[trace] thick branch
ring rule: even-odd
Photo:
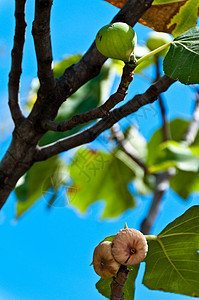
[[[111,112],[109,116],[101,120],[89,128],[85,130],[67,138],[60,140],[59,141],[44,147],[40,148],[35,158],[36,161],[44,160],[55,155],[86,143],[93,142],[99,134],[112,127],[116,123],[123,118],[138,110],[141,107],[147,104],[152,103],[156,100],[159,94],[167,90],[170,85],[175,82],[174,80],[165,75],[157,82],[150,87],[145,93],[140,95],[136,95],[133,99],[126,104],[117,109],[115,109]]]
[[[50,18],[51,8],[53,0],[35,0],[35,18],[33,24],[32,32],[34,40],[35,49],[37,58],[38,72],[38,77],[40,82],[41,90],[41,94],[48,95],[51,90],[55,88],[55,82],[54,75],[52,67],[52,59],[53,61],[52,54],[51,42],[50,31]]]
[[[16,0],[15,3],[15,17],[16,21],[14,41],[14,45],[12,51],[12,55],[11,70],[9,76],[9,105],[13,121],[14,121],[15,125],[18,125],[24,118],[24,117],[20,108],[19,101],[19,94],[20,78],[22,71],[22,64],[23,50],[25,38],[25,33],[26,25],[27,25],[25,21],[25,6],[26,0]]]

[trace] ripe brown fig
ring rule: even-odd
[[[111,278],[115,275],[116,275],[120,267],[120,263],[116,262],[113,256],[111,251],[112,243],[107,241],[105,241],[101,243],[95,248],[93,256],[93,264],[95,272],[104,279]]]
[[[126,228],[120,230],[115,237],[112,243],[112,253],[116,261],[121,264],[126,266],[130,265],[134,265],[139,263],[144,260],[148,250],[148,247],[146,239],[144,235],[139,231],[135,229]]]

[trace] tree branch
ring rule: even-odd
[[[113,135],[118,144],[119,144],[125,153],[138,165],[142,168],[145,173],[149,173],[149,171],[147,167],[138,157],[133,154],[133,150],[131,145],[128,140],[126,140],[123,133],[121,129],[120,129],[118,124],[115,124],[112,128]]]
[[[64,75],[55,82],[54,79],[51,66],[52,56],[51,51],[50,30],[49,28],[52,0],[35,0],[35,19],[33,25],[33,32],[38,65],[38,75],[41,83],[41,87],[38,93],[38,98],[29,116],[22,121],[13,133],[13,138],[8,150],[0,163],[0,207],[2,207],[11,192],[14,188],[19,178],[28,171],[35,161],[36,157],[43,159],[52,156],[49,152],[46,157],[44,152],[37,146],[39,141],[46,132],[41,126],[41,119],[54,120],[63,101],[89,80],[98,75],[103,64],[107,58],[98,52],[94,43],[88,51],[82,58],[79,63],[72,66],[65,71]],[[148,9],[153,0],[129,0],[124,7],[113,20],[116,21],[124,21],[132,26],[137,22],[142,14]],[[100,132],[96,134],[96,126],[93,133],[92,130],[85,133],[79,133],[78,137],[72,137],[72,140],[66,142],[68,150],[73,148],[85,141],[93,140]],[[107,120],[103,119],[103,122],[98,125],[101,132],[103,131],[102,126],[109,128],[109,123],[110,119]],[[67,150],[60,140],[62,151]],[[86,134],[90,135],[87,139]],[[67,144],[71,141],[71,145]],[[80,139],[78,138],[83,135]]]
[[[14,121],[15,125],[17,125],[23,121],[24,119],[19,103],[19,94],[20,78],[22,71],[22,64],[23,50],[25,39],[25,30],[27,25],[25,19],[25,6],[26,0],[15,0],[15,15],[16,23],[15,30],[14,43],[12,51],[12,55],[11,70],[9,76],[9,105],[13,121]]]
[[[35,156],[36,161],[46,160],[48,158],[60,153],[76,147],[81,145],[87,143],[91,142],[96,139],[97,136],[104,131],[112,127],[118,121],[136,111],[141,107],[147,104],[152,103],[156,100],[159,94],[167,90],[170,85],[176,81],[165,75],[160,80],[149,87],[147,91],[143,94],[137,95],[131,100],[126,104],[117,109],[115,109],[111,112],[109,116],[101,120],[92,126],[85,130],[67,138],[58,141],[54,143],[41,148],[37,149],[37,153]]]
[[[168,170],[162,173],[158,174],[156,174],[156,185],[153,198],[152,203],[150,207],[149,211],[146,218],[143,221],[141,225],[141,232],[146,235],[150,233],[151,229],[158,214],[159,210],[159,206],[162,199],[165,193],[169,188],[169,181],[171,177],[171,176],[175,175],[175,168],[169,168]]]
[[[170,138],[169,130],[168,128],[168,124],[166,118],[166,110],[164,104],[163,99],[161,95],[159,95],[159,104],[161,112],[162,120],[162,125],[163,137],[165,141],[169,140]],[[160,71],[160,64],[159,57],[157,57],[156,60],[156,77],[155,81],[159,80],[160,76],[161,78]]]
[[[35,104],[28,118],[33,123],[36,128],[37,132],[45,132],[41,125],[41,121],[44,119],[53,121],[56,116],[60,106],[63,102],[83,85],[90,80],[98,75],[102,66],[107,58],[105,57],[98,51],[94,42],[79,62],[66,69],[64,73],[60,78],[56,79],[56,90],[51,89],[49,93],[45,98],[40,96],[40,92],[38,95],[38,99]],[[128,0],[125,5],[114,18],[112,21],[116,22],[121,21],[128,23],[130,26],[134,26],[139,19],[142,14],[151,6],[153,0]]]
[[[128,271],[126,266],[122,265],[121,266],[117,274],[116,278],[113,278],[113,280],[111,284],[111,295],[110,300],[124,300],[123,289],[124,286],[126,281],[128,278],[129,271]]]
[[[126,63],[123,69],[123,73],[122,76],[121,81],[117,90],[114,94],[110,96],[108,100],[103,104],[97,108],[91,110],[83,113],[82,114],[74,115],[71,119],[60,122],[55,122],[48,120],[43,120],[41,121],[41,125],[44,130],[49,130],[53,131],[62,132],[73,129],[75,127],[81,124],[87,123],[98,118],[102,118],[107,116],[109,115],[109,111],[113,108],[120,102],[124,100],[127,91],[130,84],[133,79],[134,72],[133,72],[137,64],[133,61],[128,62],[130,63]]]
[[[52,53],[51,43],[50,30],[50,21],[51,7],[54,0],[35,0],[35,18],[33,22],[32,32],[34,40],[35,49],[37,58],[38,72],[38,76],[40,83],[40,90],[42,94],[47,95],[49,94],[51,90],[55,88],[55,82],[54,75],[52,67],[52,60],[53,62]]]

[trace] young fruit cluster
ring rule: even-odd
[[[93,256],[93,264],[95,272],[100,276],[105,279],[110,278],[116,275],[121,265],[130,266],[137,264],[143,261],[148,251],[148,247],[146,239],[144,235],[139,231],[135,229],[126,228],[120,230],[116,235],[113,240],[113,242],[106,241],[102,242],[95,248]]]
[[[132,28],[132,27],[125,23],[121,22],[117,22],[105,26],[98,31],[100,32],[98,32],[95,40],[96,46],[99,52],[105,56],[110,58],[122,60],[125,62],[129,62],[134,51],[135,46],[137,41],[137,38],[135,32]]]

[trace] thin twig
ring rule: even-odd
[[[166,110],[164,104],[163,98],[162,95],[159,95],[159,104],[161,112],[162,120],[162,125],[163,137],[165,141],[170,140],[170,135],[168,125],[168,123],[166,119]]]
[[[145,173],[149,173],[149,171],[147,167],[133,152],[134,152],[131,145],[129,141],[125,139],[124,135],[118,124],[116,124],[110,129],[112,129],[113,135],[118,144],[119,144],[125,153],[138,165],[142,168]]]
[[[15,15],[16,23],[15,30],[14,43],[12,51],[12,55],[11,70],[9,76],[9,105],[13,121],[14,121],[15,125],[17,125],[21,123],[25,118],[21,110],[19,102],[19,94],[20,78],[22,71],[22,63],[23,51],[25,39],[25,30],[27,25],[25,19],[25,8],[26,0],[16,0],[15,3]]]
[[[119,102],[123,101],[126,95],[127,90],[130,84],[133,79],[133,72],[136,66],[136,64],[131,62],[126,64],[125,64],[121,81],[117,90],[114,94],[110,96],[108,100],[103,104],[97,108],[91,110],[83,113],[82,114],[74,115],[71,119],[60,122],[55,122],[48,120],[43,120],[41,121],[41,125],[44,130],[49,130],[58,132],[62,132],[73,129],[75,127],[81,124],[84,124],[89,122],[90,121],[95,120],[98,118],[102,118],[108,116],[111,109],[115,107]]]
[[[193,118],[191,122],[188,127],[183,139],[183,140],[189,144],[190,144],[194,141],[198,131],[199,117],[199,91],[197,91],[196,96],[195,102],[196,101],[194,110],[193,114]]]
[[[170,139],[170,136],[168,127],[168,123],[166,119],[166,110],[165,108],[163,99],[161,95],[159,95],[159,104],[161,112],[162,119],[162,123],[163,137],[165,141],[166,141]],[[160,76],[161,78],[160,70],[160,66],[159,57],[157,57],[156,60],[156,77],[155,81],[159,80]]]
[[[87,129],[83,131],[73,135],[41,148],[38,147],[37,152],[35,155],[35,161],[45,160],[48,158],[60,153],[76,147],[86,143],[93,142],[99,134],[112,127],[118,121],[136,111],[143,106],[147,104],[152,103],[156,100],[159,94],[167,90],[175,81],[167,76],[165,74],[160,80],[149,87],[145,93],[140,95],[136,95],[134,98],[124,105],[110,112],[110,115],[101,120]]]

